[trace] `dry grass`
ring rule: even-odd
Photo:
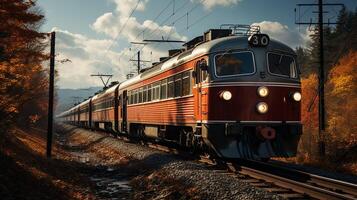
[[[3,135],[0,153],[3,158],[2,167],[7,167],[8,169],[5,173],[3,170],[1,176],[0,190],[7,194],[9,199],[13,198],[18,199],[67,199],[95,199],[88,191],[90,187],[89,182],[85,177],[81,175],[78,169],[85,167],[78,163],[74,162],[71,155],[54,145],[53,150],[53,157],[56,159],[48,159],[45,157],[46,143],[43,132],[38,130],[26,130],[26,132],[20,129],[15,129],[10,132]]]

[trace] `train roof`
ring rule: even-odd
[[[212,40],[200,44],[169,59],[134,77],[121,83],[120,89],[125,88],[135,83],[140,82],[144,78],[148,78],[157,74],[159,74],[169,69],[172,69],[181,64],[191,60],[197,57],[208,54],[236,49],[251,49],[251,48],[248,42],[248,36],[241,36],[233,35]],[[294,50],[288,46],[276,40],[272,39],[267,47],[267,51],[282,51],[291,54],[295,55]]]
[[[91,99],[90,97],[89,99],[87,99],[82,102],[78,105],[80,107],[85,105],[88,104]]]
[[[120,84],[115,84],[115,85],[97,94],[91,98],[92,100],[92,101],[100,98],[105,96],[113,94],[117,88],[118,88]]]

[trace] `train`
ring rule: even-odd
[[[301,115],[301,93],[300,70],[297,61],[297,56],[293,49],[279,41],[271,38],[266,34],[261,33],[259,28],[249,26],[245,32],[238,31],[236,27],[212,29],[184,44],[184,49],[169,50],[169,56],[161,59],[151,67],[140,71],[136,76],[114,85],[95,95],[57,116],[57,120],[86,128],[106,130],[116,135],[126,135],[134,138],[151,139],[157,141],[173,142],[185,148],[212,152],[218,157],[230,159],[242,158],[257,159],[268,159],[274,157],[292,157],[296,155],[298,145],[302,132]]]

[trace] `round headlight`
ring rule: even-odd
[[[223,99],[228,101],[229,100],[232,98],[232,93],[228,91],[224,91],[222,92],[221,92],[220,96],[222,97],[220,98],[224,98]]]
[[[268,106],[265,102],[261,102],[257,104],[256,108],[259,113],[263,114],[267,112],[268,110]]]
[[[295,94],[294,92],[292,96],[295,101],[301,101],[301,99],[302,97],[300,92],[295,92]]]
[[[264,97],[268,96],[269,92],[268,88],[264,86],[260,87],[259,87],[257,91],[260,97]]]

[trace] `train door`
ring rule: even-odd
[[[122,122],[121,131],[123,132],[127,132],[127,90],[124,90],[122,95],[121,102],[122,100],[121,105],[122,105],[121,108]]]
[[[207,113],[208,115],[207,108],[207,91],[204,91],[206,90],[202,88],[203,83],[205,83],[208,76],[207,65],[206,61],[203,59],[199,61],[198,61],[195,66],[195,85],[196,89],[195,94],[195,114],[197,122],[201,123],[203,119],[204,120],[207,119]]]
[[[78,114],[77,124],[80,125],[80,114],[81,114],[80,110],[80,106],[78,106],[77,114]]]
[[[88,113],[89,111],[88,115],[89,113],[88,126],[90,128],[92,128],[92,99],[91,98],[89,102],[89,106]]]
[[[119,112],[118,110],[119,106],[119,102],[118,87],[115,89],[114,102],[114,130],[118,132],[119,130],[119,124],[118,126],[119,118],[119,114],[118,116]]]
[[[195,111],[196,121],[200,123],[201,123],[202,119],[202,90],[201,86],[202,76],[201,77],[202,73],[200,66],[199,61],[198,61],[195,66],[194,76],[195,86],[196,89],[194,91],[195,107]]]

